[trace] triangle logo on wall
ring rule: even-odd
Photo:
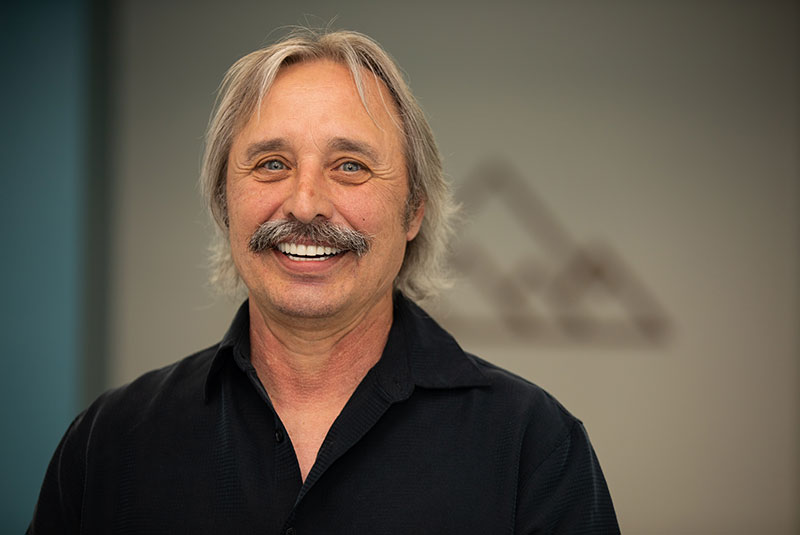
[[[446,328],[460,338],[502,343],[511,339],[547,343],[579,342],[617,344],[658,344],[665,340],[671,330],[667,315],[643,282],[610,246],[601,242],[587,243],[576,242],[518,172],[505,162],[492,161],[478,167],[460,189],[458,197],[465,210],[475,222],[460,240],[454,260],[457,284],[432,311]],[[515,235],[506,235],[501,241],[490,233],[482,237],[478,229],[498,226],[498,218],[506,218],[501,223],[503,228],[514,229]]]

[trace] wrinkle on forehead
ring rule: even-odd
[[[254,119],[260,122],[263,101],[269,93],[277,80],[283,72],[296,66],[318,63],[328,63],[340,65],[348,69],[350,76],[363,107],[370,119],[380,131],[384,131],[384,129],[373,113],[368,101],[368,94],[375,94],[379,100],[390,121],[399,133],[402,145],[406,148],[407,142],[405,135],[404,123],[400,115],[400,108],[388,86],[377,73],[362,65],[352,65],[347,61],[342,61],[329,58],[312,58],[280,66],[271,81],[266,80],[262,86],[260,94],[257,100],[254,113],[250,115],[245,114],[245,118],[241,128]],[[365,84],[364,74],[370,74],[374,84]],[[388,102],[386,97],[387,93],[389,97]]]

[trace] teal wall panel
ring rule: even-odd
[[[22,533],[30,520],[45,469],[61,435],[78,410],[83,306],[84,231],[82,227],[86,182],[85,162],[88,72],[88,8],[82,0],[5,3],[0,21],[0,106],[3,114],[0,123],[0,227],[2,235],[0,334],[3,350],[3,359],[0,395],[0,481],[0,533]]]

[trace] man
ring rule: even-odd
[[[617,533],[618,528],[606,484],[582,424],[540,388],[470,355],[408,298],[428,298],[441,284],[443,251],[449,239],[453,206],[429,126],[394,63],[376,43],[357,33],[314,34],[296,35],[243,58],[228,71],[208,134],[202,181],[219,232],[215,262],[216,281],[232,287],[241,282],[249,295],[221,343],[101,396],[66,432],[48,470],[29,533],[477,533]]]

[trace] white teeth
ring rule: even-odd
[[[324,260],[343,251],[328,246],[318,245],[311,245],[291,243],[280,243],[277,247],[278,250],[290,256],[295,260],[304,261],[319,261]]]

